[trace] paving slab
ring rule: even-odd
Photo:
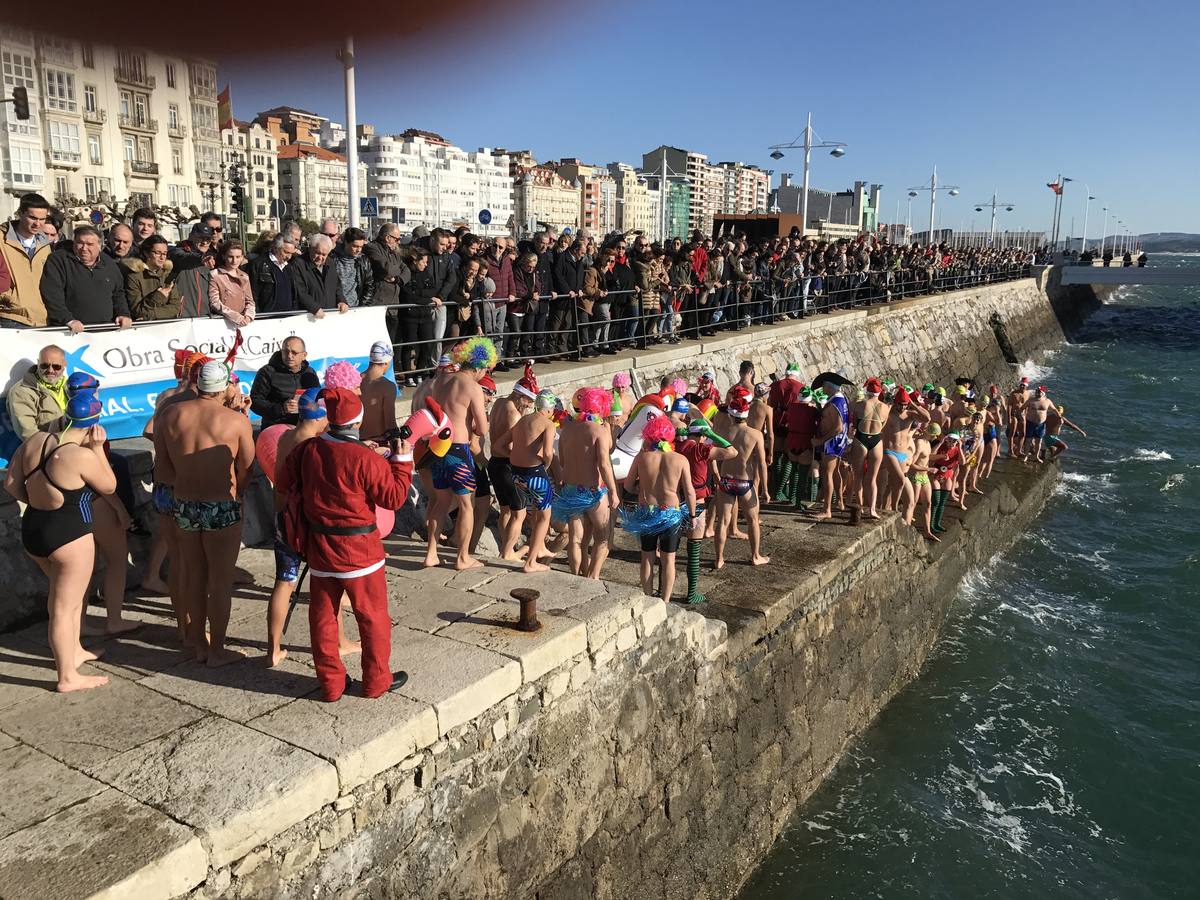
[[[207,857],[201,842],[191,830],[116,790],[107,789],[36,824],[0,839],[0,895],[9,900],[77,900],[84,897],[111,900],[178,897],[199,884],[207,875]]]
[[[212,716],[115,757],[98,768],[96,777],[196,830],[209,853],[211,866],[219,869],[319,810],[340,795],[336,768],[311,753],[240,724]]]
[[[66,764],[95,777],[98,769],[116,756],[197,721],[207,715],[204,711],[148,689],[136,682],[115,679],[97,689],[66,694],[47,693],[4,711],[0,716],[0,729]]]
[[[603,582],[576,576],[566,572],[552,570],[527,575],[522,572],[509,572],[492,579],[474,589],[478,593],[500,600],[512,601],[511,591],[517,588],[532,589],[539,592],[538,605],[539,610],[566,609],[607,593]]]
[[[493,602],[493,598],[476,593],[441,586],[402,581],[394,586],[389,584],[389,614],[394,624],[428,633],[432,633],[444,628],[452,622],[474,613]]]
[[[393,633],[393,663],[408,672],[410,680],[398,691],[403,695],[432,706],[437,715],[439,733],[443,735],[474,718],[516,691],[522,683],[521,663],[499,653],[446,638],[405,628],[394,628]]]
[[[137,630],[107,641],[103,645],[103,657],[92,665],[99,669],[132,680],[138,680],[188,663],[192,656],[184,650],[179,639],[177,626],[173,618],[170,622],[147,623]]]
[[[540,614],[541,630],[534,633],[520,632],[514,627],[519,618],[519,606],[514,603],[501,601],[485,608],[478,613],[455,622],[438,634],[445,637],[498,653],[521,663],[523,683],[527,683],[535,680],[575,656],[587,651],[587,628],[582,622],[560,615]]]
[[[564,611],[563,615],[584,623],[587,629],[589,652],[594,653],[624,627],[631,623],[635,614],[641,610],[644,597],[639,589],[629,588],[624,591],[617,590],[605,593],[577,604]],[[624,588],[625,586],[612,584],[609,588]]]
[[[4,803],[0,807],[0,839],[45,819],[76,803],[102,792],[107,786],[86,776],[31,747],[13,742],[10,746],[0,751],[0,796],[4,796]]]
[[[139,682],[145,687],[207,711],[238,722],[247,722],[283,705],[318,690],[319,684],[312,669],[289,657],[276,667],[267,667],[262,656],[254,656],[214,670],[193,660]]]
[[[49,651],[27,642],[16,635],[9,634],[0,636],[0,711],[38,696],[43,696],[54,691],[57,681],[57,673]],[[80,670],[86,674],[96,674],[96,670],[88,664]]]
[[[518,562],[509,562],[497,560],[490,560],[484,566],[455,573],[454,577],[446,584],[448,588],[469,591],[475,590],[500,576],[509,575],[519,571],[522,564]]]

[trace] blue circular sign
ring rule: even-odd
[[[104,215],[100,210],[92,210],[89,215],[89,221],[95,226],[99,226],[103,223]]]
[[[489,225],[492,219],[492,215],[490,209],[481,209],[478,215],[479,222],[483,225]]]

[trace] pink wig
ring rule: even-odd
[[[676,426],[668,416],[655,416],[647,422],[642,431],[643,440],[650,444],[657,444],[661,442],[673,442],[676,435]]]
[[[615,373],[612,380],[612,387],[619,390],[631,387],[631,377],[629,373],[623,371]]]
[[[688,392],[688,382],[682,378],[674,378],[671,383],[671,388],[676,398],[681,398],[686,396]]]
[[[602,419],[608,416],[611,410],[612,400],[610,393],[604,389],[592,387],[579,389],[575,396],[574,404],[578,413]]]
[[[361,381],[361,375],[352,363],[345,361],[338,361],[327,367],[325,374],[325,385],[326,389],[344,388],[353,391],[359,388]]]

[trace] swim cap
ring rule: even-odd
[[[210,360],[200,368],[197,384],[198,390],[202,393],[216,393],[224,390],[229,385],[229,370],[224,363]]]
[[[700,382],[711,382],[715,381],[715,371],[706,368],[701,374],[699,378]]]
[[[321,388],[313,387],[303,392],[298,399],[298,414],[300,420],[308,421],[326,418],[327,414],[325,405],[320,396]]]
[[[329,365],[325,372],[325,388],[342,388],[353,390],[361,385],[361,375],[357,370],[354,365],[346,361],[339,361]]]
[[[671,412],[679,414],[686,415],[690,412],[690,404],[686,398],[681,397],[674,402]]]
[[[391,344],[381,341],[377,341],[372,344],[369,353],[369,359],[370,363],[375,364],[383,363],[393,358],[393,350]]]
[[[68,377],[66,385],[66,390],[68,397],[83,392],[95,392],[99,389],[100,385],[99,381],[93,376],[87,373],[81,372],[75,372]]]
[[[450,355],[447,353],[442,353],[438,359],[437,368],[442,369],[450,369],[453,365]]]
[[[956,395],[961,396],[966,396],[967,392],[967,389],[965,385],[958,385],[955,390]]]
[[[926,425],[924,430],[927,437],[940,437],[942,433],[940,425],[932,422]]]
[[[1064,413],[1064,407],[1063,405],[1059,405],[1056,409],[1060,416]]]
[[[754,395],[757,397],[765,397],[769,392],[769,386],[765,383],[760,382],[755,384],[754,389]]]
[[[557,398],[553,392],[549,390],[541,390],[538,394],[535,400],[535,409],[540,412],[547,411],[553,411],[556,407]]]
[[[927,383],[922,386],[922,392],[927,394],[934,391],[935,387],[931,383]]]
[[[613,388],[618,389],[627,388],[631,386],[631,377],[629,373],[624,371],[613,374],[612,383]]]
[[[87,428],[98,423],[102,412],[102,406],[96,393],[92,391],[85,391],[72,395],[67,403],[66,414],[71,427],[82,428]]]

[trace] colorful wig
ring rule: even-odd
[[[574,403],[579,419],[589,421],[601,421],[609,415],[612,407],[612,397],[610,393],[600,388],[589,387],[578,390],[574,399]]]
[[[647,422],[642,431],[642,437],[645,445],[656,445],[661,449],[671,449],[676,435],[676,427],[673,421],[667,416],[656,416]]]
[[[338,388],[343,388],[353,391],[359,389],[361,382],[361,375],[352,363],[345,361],[339,361],[328,366],[325,372],[325,379],[324,386],[329,389]]]
[[[612,383],[614,389],[620,390],[631,387],[631,377],[629,373],[624,370],[613,375]]]
[[[686,379],[680,378],[676,378],[671,381],[671,387],[676,398],[685,397],[688,392],[688,383]]]
[[[497,365],[498,355],[494,344],[490,339],[480,336],[475,336],[461,342],[453,348],[451,356],[452,362],[459,366],[461,370],[491,370]]]

